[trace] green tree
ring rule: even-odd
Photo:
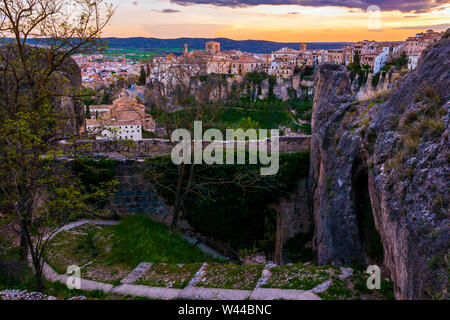
[[[139,85],[145,85],[146,81],[146,73],[144,67],[145,66],[141,66],[140,74],[139,79],[138,81]]]
[[[83,87],[81,93],[81,100],[85,106],[95,105],[97,102],[95,96],[95,91],[89,88],[85,87]]]
[[[109,93],[105,91],[103,95],[101,100],[101,104],[106,105],[108,105],[112,104],[112,101],[110,93]]]
[[[251,117],[246,117],[248,118],[242,118],[237,125],[237,127],[244,130],[245,131],[249,129],[254,129],[256,130],[260,128],[260,126],[259,122],[255,121],[253,121]]]
[[[77,180],[70,173],[60,159],[57,142],[61,140],[73,141],[82,137],[78,131],[80,121],[85,117],[80,100],[80,88],[72,85],[71,78],[79,69],[69,56],[79,53],[88,53],[103,46],[103,42],[100,37],[102,30],[109,21],[115,9],[101,0],[41,0],[11,1],[0,1],[0,43],[0,110],[0,191],[2,195],[2,221],[19,228],[22,259],[26,259],[29,253],[36,278],[37,290],[41,291],[44,285],[42,272],[44,254],[52,235],[61,225],[81,214],[96,214],[83,201],[86,194]],[[72,101],[73,108],[67,107],[67,101]]]

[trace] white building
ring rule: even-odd
[[[135,122],[123,123],[120,124],[116,122],[112,125],[106,122],[103,126],[97,121],[93,122],[88,119],[86,125],[87,131],[93,133],[98,134],[97,139],[113,139],[130,140],[137,141],[142,140],[142,127],[139,123]],[[101,132],[97,132],[96,130],[101,130]]]
[[[408,60],[408,68],[409,70],[413,70],[417,67],[420,56],[421,55],[409,55]]]
[[[377,57],[376,55],[374,62],[373,71],[375,74],[380,72],[382,68],[383,68],[387,61],[389,56],[390,48],[388,47],[383,47],[381,53],[380,51]]]

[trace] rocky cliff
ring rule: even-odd
[[[405,75],[391,92],[386,92],[370,101],[359,102],[352,91],[348,72],[344,66],[325,64],[320,67],[315,77],[315,98],[313,107],[310,180],[314,210],[315,233],[314,242],[319,264],[347,265],[356,263],[377,264],[389,272],[393,280],[396,299],[438,298],[447,297],[450,226],[449,211],[449,172],[450,152],[449,148],[450,66],[450,40],[447,36],[427,50],[416,70]]]
[[[260,79],[247,75],[218,75],[210,74],[191,79],[190,88],[200,100],[203,97],[204,93],[209,91],[211,98],[220,97],[224,99],[241,98],[246,97],[253,101],[260,99],[268,99],[271,95],[283,101],[286,101],[293,97],[300,97],[304,95],[312,95],[314,85],[313,81],[302,79],[299,74],[293,76],[288,78],[275,77]],[[147,84],[145,92],[145,103],[150,106],[156,104],[161,94],[155,82],[151,82]],[[161,81],[166,88],[165,96],[172,100],[176,91],[171,88],[174,85],[168,85],[166,80]]]
[[[51,104],[54,109],[58,110],[57,118],[64,119],[63,123],[59,124],[62,135],[77,134],[84,124],[85,118],[85,110],[79,97],[82,86],[81,70],[75,61],[69,57],[60,65],[50,59],[57,59],[46,53],[44,49],[36,47],[26,47],[25,56],[34,76],[34,83],[45,80],[51,69],[56,68],[51,74],[51,78],[48,85],[45,87],[46,93],[51,100]],[[18,55],[16,47],[12,44],[7,45],[3,44],[0,48],[0,106],[9,106],[21,103],[31,95],[29,82],[25,76],[29,71],[25,71],[17,58]]]

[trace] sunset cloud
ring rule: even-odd
[[[394,41],[403,40],[424,28],[443,29],[450,19],[450,4],[446,1],[432,1],[358,0],[282,0],[138,0],[138,6],[133,5],[134,0],[109,0],[118,7],[110,25],[105,30],[104,36],[127,37],[138,37],[178,38],[182,37],[229,38],[239,40],[255,39],[288,42],[312,42],[357,41],[363,39],[383,41]],[[380,25],[375,31],[367,27],[370,14],[366,11],[369,4],[379,5],[382,11]]]
[[[216,6],[239,7],[245,7],[261,5],[295,5],[319,7],[326,6],[331,6],[362,9],[365,9],[371,5],[377,5],[384,11],[389,11],[398,10],[402,12],[427,12],[434,8],[441,6],[449,2],[446,0],[414,0],[410,1],[398,0],[169,0],[173,3],[181,5],[208,4]]]
[[[164,9],[160,10],[152,9],[151,11],[155,12],[164,13],[175,13],[180,12],[180,10],[172,9]]]

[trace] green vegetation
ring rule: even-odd
[[[258,280],[261,276],[264,266],[262,265],[238,265],[216,264],[208,264],[205,270],[205,274],[200,282],[195,286],[200,287],[227,289],[254,290]]]
[[[186,218],[192,227],[202,234],[224,241],[236,250],[255,247],[263,249],[269,254],[273,253],[275,238],[276,214],[267,208],[270,203],[289,192],[295,187],[298,180],[308,176],[309,168],[309,152],[280,154],[280,170],[276,176],[260,176],[260,165],[198,165],[197,174],[192,181],[191,192],[187,194],[183,211]],[[175,188],[178,167],[171,162],[169,156],[145,160],[143,172],[159,172],[157,190],[169,203],[173,203],[173,193],[168,192],[166,188]],[[148,176],[151,181],[153,176]]]
[[[124,219],[119,225],[101,227],[93,225],[85,225],[57,235],[50,245],[46,258],[47,262],[60,274],[65,273],[68,265],[77,265],[81,267],[82,277],[88,279],[116,284],[130,272],[141,262],[168,263],[172,264],[183,263],[198,263],[208,261],[222,261],[211,257],[189,243],[178,234],[169,232],[168,228],[146,216],[137,215]],[[196,267],[187,265],[183,268],[184,272]],[[156,273],[161,272],[160,268]]]
[[[372,79],[372,86],[375,87],[378,85],[380,78],[380,74],[379,72],[375,74]]]
[[[14,288],[22,290],[35,286],[35,280],[31,268],[25,263],[20,261],[20,248],[16,247],[11,248],[11,244],[5,241],[0,238],[0,290]]]
[[[311,265],[299,264],[293,265],[286,265],[273,268],[270,270],[272,274],[268,282],[262,287],[267,288],[294,289],[299,290],[309,290],[329,279],[331,275],[340,274],[340,270],[329,266],[319,267]]]
[[[134,267],[140,262],[181,263],[196,263],[208,261],[216,261],[214,259],[189,243],[178,234],[170,232],[166,226],[157,222],[146,216],[140,215],[136,215],[124,219],[118,226],[114,228],[114,235],[111,256],[112,260],[129,265]]]
[[[367,281],[368,275],[362,271],[355,271],[355,273],[350,277],[344,280],[339,279],[336,275],[332,277],[333,283],[325,292],[319,294],[320,297],[325,300],[394,300],[393,289],[393,283],[389,280],[381,279],[381,286],[380,290],[371,290],[367,288]]]
[[[115,169],[117,164],[117,160],[107,159],[101,159],[95,160],[91,158],[77,158],[72,163],[72,169],[74,173],[79,179],[84,188],[90,195],[86,201],[98,208],[102,208],[106,205],[109,196],[113,193],[118,182],[115,178]]]
[[[226,103],[222,111],[218,116],[216,122],[216,127],[224,129],[239,127],[239,122],[243,119],[250,118],[259,124],[258,129],[277,129],[281,126],[286,126],[296,130],[301,130],[307,134],[310,132],[306,126],[300,126],[294,121],[295,117],[291,110],[295,111],[297,116],[302,120],[310,121],[312,113],[312,101],[292,96],[288,101],[282,101],[276,98],[253,101],[248,98],[242,98],[233,100]]]
[[[194,264],[154,264],[148,272],[143,275],[141,279],[136,282],[136,284],[149,286],[156,287],[164,287],[177,288],[181,289],[187,286],[189,282],[194,276],[196,272],[201,268],[201,264],[198,263]]]
[[[96,92],[93,90],[89,88],[85,87],[82,88],[81,96],[81,100],[86,107],[97,104],[97,101],[95,96]],[[86,112],[88,112],[89,108],[85,108],[87,109]]]
[[[402,52],[402,53],[399,57],[395,58],[393,58],[387,63],[385,65],[382,69],[383,75],[391,69],[391,67],[395,67],[395,68],[400,71],[408,66],[408,58],[406,54],[406,52]]]
[[[146,83],[146,79],[147,75],[145,70],[143,65],[142,67],[141,65],[140,75],[138,79],[138,84],[141,85],[145,85]]]
[[[300,72],[300,76],[301,80],[312,81],[314,77],[314,68],[309,66],[307,66]]]
[[[81,267],[82,278],[116,284],[131,271],[135,267],[122,263],[117,263],[112,254],[112,244],[115,238],[114,231],[114,227],[100,227],[93,225],[85,225],[78,228],[58,234],[52,242],[46,255],[47,262],[60,274],[64,274],[68,265],[77,265]]]
[[[107,49],[100,52],[105,58],[102,60],[110,60],[117,57],[123,57],[130,60],[135,60],[139,62],[143,62],[148,61],[152,59],[157,56],[162,56],[164,49],[158,50],[146,50],[134,49],[116,48],[108,47]]]
[[[103,96],[102,96],[100,104],[103,105],[111,105],[113,103],[112,98],[110,94],[111,93],[105,92],[104,92]]]
[[[370,68],[368,65],[361,65],[360,60],[360,58],[358,52],[356,52],[352,63],[350,63],[347,67],[350,72],[350,78],[352,82],[358,75],[359,83],[359,85],[362,85],[366,83],[368,75]]]

